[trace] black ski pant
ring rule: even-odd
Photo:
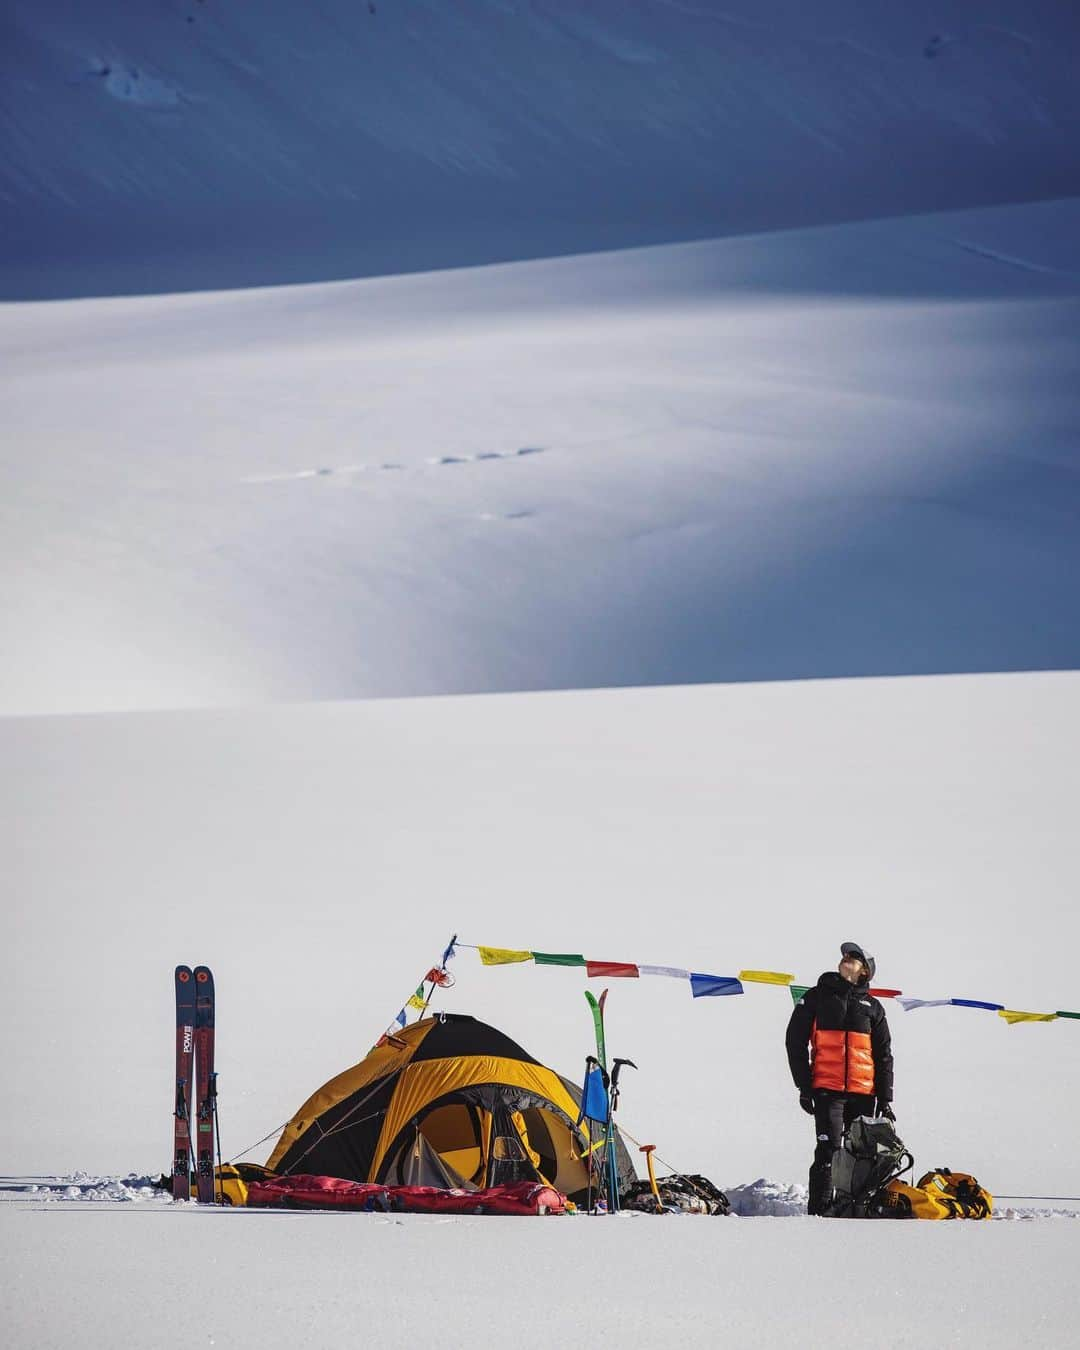
[[[828,1205],[832,1192],[831,1176],[833,1155],[840,1146],[846,1127],[860,1115],[873,1115],[875,1111],[875,1098],[871,1096],[819,1090],[813,1094],[816,1143],[814,1158],[809,1174],[808,1214],[821,1215]]]

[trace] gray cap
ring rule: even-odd
[[[864,963],[869,973],[869,978],[873,978],[876,970],[876,962],[874,958],[865,953],[864,949],[859,944],[852,942],[842,942],[840,950],[843,957],[854,956]]]

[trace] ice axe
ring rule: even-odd
[[[631,1060],[624,1058],[614,1058],[610,1081],[611,1111],[613,1112],[617,1109],[619,1094],[618,1082],[621,1068],[625,1066],[637,1069],[636,1064]]]
[[[661,1211],[663,1211],[664,1207],[655,1176],[653,1156],[656,1146],[652,1144],[644,1144],[639,1147],[639,1151],[643,1152],[646,1156],[648,1175],[651,1190]]]

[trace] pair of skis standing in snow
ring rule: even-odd
[[[172,1192],[175,1199],[190,1199],[192,1157],[194,1153],[197,1198],[200,1203],[214,1203],[214,1145],[217,1134],[217,1076],[214,1068],[215,1000],[213,975],[208,967],[179,965],[175,971],[176,1011],[176,1082]]]

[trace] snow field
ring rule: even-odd
[[[521,1220],[214,1210],[163,1203],[122,1206],[53,1206],[45,1210],[0,1204],[0,1242],[9,1256],[0,1307],[12,1344],[26,1350],[104,1343],[165,1350],[178,1345],[320,1347],[356,1339],[397,1349],[430,1339],[458,1348],[495,1333],[525,1347],[544,1347],[559,1338],[599,1337],[628,1346],[741,1344],[779,1346],[849,1333],[853,1314],[876,1344],[904,1350],[930,1344],[1012,1350],[1019,1342],[1058,1347],[1070,1344],[1078,1304],[1075,1288],[1061,1276],[1080,1254],[1080,1223],[862,1223],[801,1219],[789,1223],[696,1217]],[[195,1296],[201,1273],[209,1291],[209,1309]]]
[[[319,1085],[366,1053],[455,931],[463,941],[736,973],[743,968],[791,970],[805,984],[838,960],[838,942],[853,936],[879,957],[879,977],[915,996],[987,998],[1035,1011],[1076,1006],[1073,955],[1080,943],[1070,885],[1080,864],[1070,813],[1078,792],[1077,674],[1051,674],[579,692],[462,699],[392,700],[273,709],[0,721],[4,778],[0,823],[13,896],[26,897],[7,917],[13,1015],[0,1057],[10,1107],[0,1118],[0,1151],[9,1171],[159,1172],[167,1166],[171,1134],[172,969],[178,960],[208,961],[216,972],[223,1155],[230,1158],[281,1125]],[[679,1171],[703,1172],[724,1187],[761,1176],[804,1182],[813,1130],[798,1107],[782,1045],[791,1002],[787,989],[750,985],[742,998],[692,1000],[684,981],[646,978],[611,982],[608,1046],[640,1065],[624,1084],[621,1125]],[[1080,1170],[1070,1133],[1032,1121],[1069,1121],[1078,1109],[1074,1022],[1008,1027],[993,1014],[957,1008],[892,1009],[900,1131],[922,1169],[943,1165],[974,1173],[995,1193],[1080,1195]],[[451,967],[457,981],[433,1005],[490,1021],[555,1069],[576,1078],[592,1043],[581,972],[528,965],[486,968],[464,948]],[[93,1008],[95,1041],[124,1049],[105,1069],[75,1033]],[[265,1162],[272,1140],[246,1156]]]

